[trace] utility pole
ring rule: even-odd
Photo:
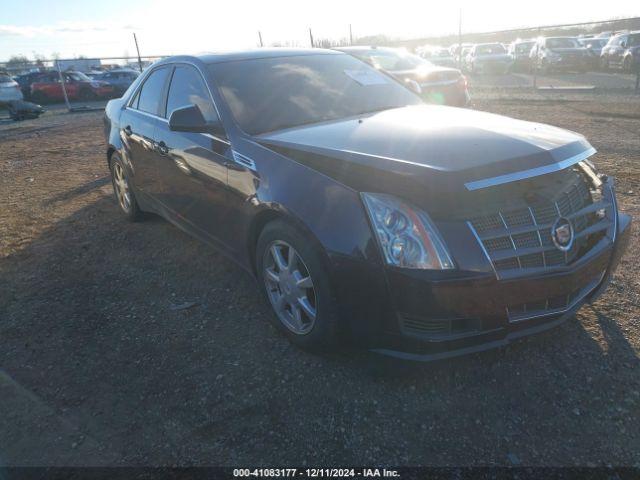
[[[136,48],[137,52],[138,62],[140,72],[142,72],[143,71],[142,64],[139,47],[138,45],[137,38],[135,32],[133,32],[133,35]]]
[[[310,38],[311,48],[314,48],[314,41],[311,28],[309,28],[309,34]]]
[[[462,69],[462,8],[460,8],[459,11],[459,22],[458,43],[458,66],[461,71]]]
[[[258,31],[259,40],[260,44],[260,47],[263,47],[263,41],[262,36],[260,31]]]
[[[349,31],[350,45],[353,45],[353,39],[352,30],[352,26],[353,25],[349,24]]]

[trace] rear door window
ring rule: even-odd
[[[137,107],[132,102],[132,106],[143,112],[149,113],[155,115],[159,115],[160,108],[165,85],[167,80],[170,69],[166,67],[162,67],[157,69],[151,73],[142,86],[137,96]]]

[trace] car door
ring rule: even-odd
[[[75,100],[79,99],[80,95],[79,96],[80,90],[80,83],[68,73],[63,73],[64,86],[68,99],[71,100]]]
[[[232,156],[229,142],[221,136],[204,133],[176,132],[170,130],[168,121],[160,122],[157,129],[158,169],[162,186],[161,200],[176,215],[177,219],[224,246],[222,231],[225,222],[227,193],[227,164]],[[214,122],[219,120],[218,114],[203,76],[197,68],[188,64],[177,64],[172,75],[167,96],[166,114],[167,120],[175,109],[191,105],[197,105],[207,122]]]
[[[160,116],[167,85],[171,71],[171,67],[163,66],[152,70],[132,98],[120,117],[120,134],[126,154],[130,162],[135,188],[157,200],[161,193],[155,147],[155,131],[159,121],[164,119]]]

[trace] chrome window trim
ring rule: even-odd
[[[168,123],[168,121],[166,118],[150,113],[137,109],[133,108],[129,106],[125,106],[125,110],[129,110],[148,117]]]
[[[147,116],[156,120],[158,120],[168,124],[168,119],[146,112],[139,110],[126,106],[124,110],[129,110],[133,112]],[[231,145],[230,141],[214,135],[209,133],[199,133],[202,135],[230,146]]]
[[[521,171],[474,181],[465,183],[467,190],[472,191],[499,185],[559,171],[567,168],[588,158],[596,153],[596,149],[592,147],[583,152],[567,159],[558,162],[543,166]]]

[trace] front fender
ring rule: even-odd
[[[381,324],[382,319],[386,314],[387,294],[383,262],[359,193],[335,180],[272,150],[252,142],[241,153],[255,160],[256,166],[254,175],[255,195],[250,201],[253,205],[249,223],[244,233],[249,251],[255,248],[256,231],[255,224],[270,216],[284,218],[306,231],[317,244],[326,260],[332,286],[342,315],[347,321],[355,337],[366,343]]]

